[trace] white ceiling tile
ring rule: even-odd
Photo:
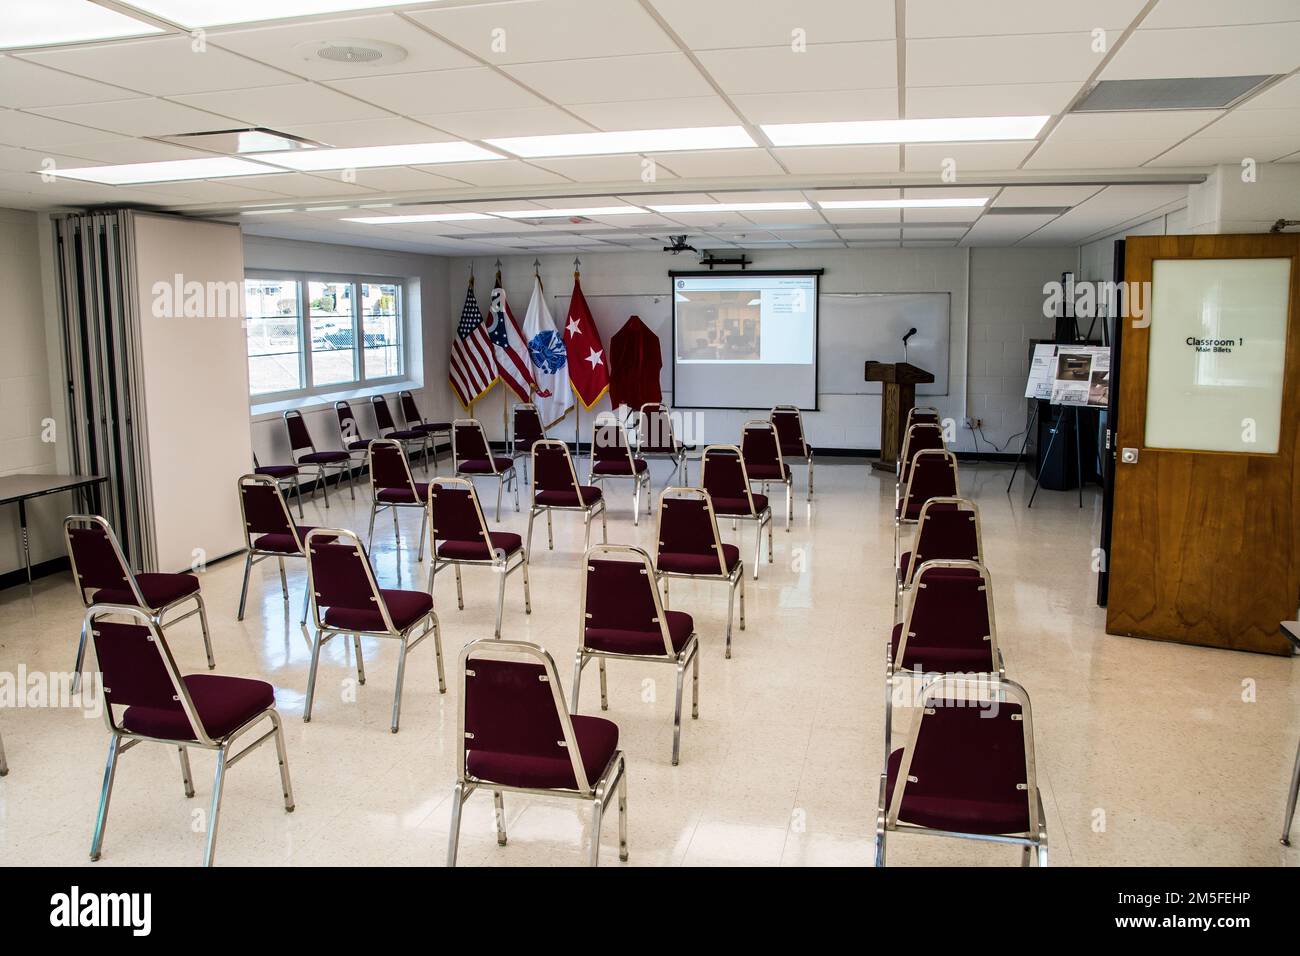
[[[387,192],[406,192],[423,190],[460,189],[465,188],[464,183],[435,174],[434,167],[381,167],[357,169],[355,173],[356,185],[371,189]]]
[[[1104,141],[1086,142],[1060,140],[1050,136],[1025,163],[1024,168],[1032,170],[1055,169],[1092,169],[1137,167],[1171,146],[1176,140],[1169,138],[1153,140]]]
[[[954,164],[958,181],[967,170],[1004,170],[1017,168],[1033,146],[1033,142],[1006,142],[1002,143],[948,143],[906,144],[905,149],[905,168],[907,172],[933,172],[937,177],[943,172],[950,161]]]
[[[796,174],[819,174],[897,172],[899,167],[899,150],[897,146],[887,145],[867,146],[796,147],[773,149],[773,153],[790,172]]]
[[[579,182],[621,182],[628,183],[640,181],[644,171],[650,167],[644,166],[642,156],[631,154],[611,156],[576,157],[559,159],[533,160],[534,164]],[[668,169],[657,169],[656,174],[659,178],[670,179],[675,177]],[[567,202],[568,205],[596,206],[602,203],[583,199],[581,203]],[[652,157],[657,162],[659,157]]]
[[[447,136],[425,124],[402,117],[393,117],[333,122],[301,124],[282,124],[277,127],[280,131],[305,138],[331,146],[344,148],[444,141]]]
[[[258,88],[182,95],[173,98],[189,105],[236,118],[251,125],[274,127],[283,124],[323,123],[386,117],[384,110],[367,104],[331,89],[311,83],[298,83]]]
[[[1266,136],[1239,136],[1223,137],[1197,136],[1177,146],[1151,161],[1149,165],[1156,167],[1200,166],[1221,164],[1238,165],[1248,157],[1260,163],[1273,161],[1286,156],[1300,148],[1300,129],[1287,135]]]
[[[541,100],[506,77],[486,66],[460,70],[443,70],[424,73],[355,78],[331,81],[332,87],[387,109],[409,116],[427,115],[438,109],[453,108],[457,111],[510,109],[542,106]]]
[[[877,226],[838,227],[836,231],[842,237],[846,239],[873,239],[882,240],[886,238],[900,238],[901,228],[897,224],[890,225],[882,224]]]
[[[829,122],[855,120],[898,119],[898,96],[896,88],[864,90],[745,94],[733,97],[736,106],[750,123],[757,125],[809,122]]]
[[[1222,110],[1169,110],[1102,113],[1076,113],[1063,116],[1051,134],[1051,140],[1073,142],[1114,141],[1168,138],[1171,143],[1190,135],[1223,115]]]
[[[927,239],[921,240],[909,239],[905,239],[901,244],[903,248],[951,248],[957,246],[957,240],[933,240]]]
[[[735,149],[661,153],[652,157],[662,166],[683,177],[733,177],[767,175],[780,175],[782,170],[766,151],[761,149]]]
[[[579,132],[591,132],[590,126],[556,107],[542,106],[536,108],[488,110],[420,115],[415,118],[459,138],[470,140]]]
[[[649,54],[516,64],[502,68],[509,74],[547,98],[562,104],[643,100],[658,97],[672,98],[710,95],[713,90],[693,64],[681,53]]]
[[[804,40],[809,44],[839,41],[893,40],[895,34],[894,0],[730,0],[652,0],[652,4],[673,30],[694,50],[746,47],[775,46],[791,47],[794,30],[802,30]]]
[[[471,163],[437,164],[426,168],[432,173],[467,182],[473,185],[486,187],[536,185],[566,182],[563,178],[550,171],[538,168],[518,160],[502,160],[489,162]]]
[[[1162,0],[1143,21],[1142,28],[1169,28],[1276,22],[1300,19],[1300,9],[1293,0],[1250,0],[1243,2],[1236,0]]]
[[[1278,109],[1234,110],[1206,128],[1201,135],[1212,138],[1235,137],[1277,137],[1300,132],[1300,107],[1288,109]]]
[[[211,156],[210,152],[191,149],[146,139],[116,139],[108,142],[69,143],[64,150],[70,155],[83,157],[94,162],[109,164],[124,164],[201,158]]]
[[[908,89],[906,100],[907,119],[955,117],[1051,115],[1061,113],[1079,91],[1081,85],[1076,81],[1057,83],[1030,83],[982,85],[914,86]]]
[[[826,226],[827,222],[817,210],[801,210],[751,211],[741,213],[759,228],[776,229],[798,226],[806,227],[811,226]]]
[[[42,150],[73,143],[118,140],[122,138],[118,135],[67,122],[60,121],[32,113],[6,110],[0,112],[0,142],[7,145]]]
[[[1300,65],[1300,19],[1295,22],[1187,29],[1152,30],[1138,29],[1121,47],[1102,75],[1105,80],[1194,76],[1223,76],[1289,73]]]
[[[120,100],[132,97],[132,92],[123,88],[94,81],[48,68],[35,63],[9,56],[0,56],[0,107],[27,108]]]
[[[230,181],[193,181],[140,186],[122,187],[124,197],[134,198],[147,197],[156,194],[164,197],[174,195],[182,195],[191,203],[235,202],[256,200],[274,201],[278,194],[240,182]]]
[[[904,240],[925,239],[961,239],[967,232],[969,227],[965,225],[948,225],[938,226],[905,224],[902,233]]]
[[[209,45],[198,51],[187,35],[63,49],[22,55],[26,59],[93,79],[160,96],[228,89],[237,89],[292,82],[296,78],[286,73]]]
[[[1277,83],[1238,106],[1237,110],[1246,111],[1266,109],[1300,108],[1300,74],[1283,80]]]
[[[805,52],[795,52],[788,46],[755,48],[702,52],[697,55],[705,68],[727,94],[755,94],[892,88],[897,84],[896,45],[893,41],[810,44]]]
[[[740,120],[724,100],[715,95],[696,97],[673,98],[603,103],[572,104],[569,109],[600,130],[630,130],[737,125]]]
[[[980,207],[954,207],[948,208],[909,209],[903,210],[903,222],[910,226],[939,224],[952,225],[972,222],[981,216],[984,210]]]
[[[44,169],[73,168],[87,165],[85,160],[77,156],[57,153],[47,153],[19,148],[0,148],[0,171],[18,173],[34,173]],[[48,166],[51,162],[53,167]]]
[[[505,64],[589,57],[597,53],[609,56],[673,51],[676,46],[635,0],[541,0],[537,2],[411,11],[406,14],[485,61]]]
[[[1073,206],[1085,201],[1100,190],[1098,186],[1010,186],[1002,189],[992,204],[999,207],[1034,206]]]
[[[1101,62],[1104,54],[1093,51],[1091,34],[1082,32],[1028,35],[909,40],[907,44],[906,71],[909,88],[923,86],[999,85],[1030,83],[1052,83],[1085,80]]]
[[[256,188],[291,196],[305,198],[338,196],[363,196],[372,192],[363,186],[343,181],[340,176],[324,173],[311,175],[303,173],[295,172],[252,177],[248,177],[248,182]],[[368,172],[368,170],[357,170],[358,174]]]
[[[1108,186],[1055,220],[1045,231],[1055,234],[1058,230],[1084,228],[1091,234],[1135,220],[1173,203],[1186,202],[1188,187],[1175,185]],[[1006,217],[1018,219],[1022,217]]]
[[[230,118],[164,100],[153,98],[137,98],[123,101],[43,108],[34,111],[51,118],[79,124],[129,136],[158,136],[230,128]]]
[[[963,245],[978,244],[985,242],[1008,243],[1015,242],[1028,236],[1036,230],[1050,223],[1056,217],[1048,216],[1016,215],[1018,216],[985,216],[973,224],[963,241]]]
[[[1041,33],[1088,32],[1095,28],[1113,30],[1126,28],[1145,4],[1146,0],[1090,0],[1086,5],[1069,0],[963,0],[955,3],[950,0],[908,0],[906,11],[906,31],[909,38],[988,36]]]
[[[900,209],[861,209],[827,210],[823,209],[821,213],[825,219],[837,226],[844,225],[855,226],[872,225],[900,225],[902,218]]]

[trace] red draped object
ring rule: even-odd
[[[658,336],[646,326],[639,316],[633,315],[612,338],[610,344],[610,396],[612,406],[626,405],[637,410],[644,404],[661,402],[660,372],[662,365],[662,354]]]

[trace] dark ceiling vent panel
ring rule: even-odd
[[[1225,108],[1277,77],[1273,75],[1202,77],[1099,81],[1071,113]]]

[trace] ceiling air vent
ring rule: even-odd
[[[1069,211],[1073,207],[1067,206],[993,206],[985,209],[984,216],[991,216],[995,215],[1006,216],[1023,215],[1028,216],[1057,216]]]
[[[1201,77],[1099,81],[1070,112],[1105,112],[1225,108],[1277,77],[1273,75]]]
[[[302,59],[310,61],[320,60],[336,64],[353,64],[372,65],[397,63],[405,59],[407,52],[404,48],[384,41],[360,38],[338,38],[320,41],[310,41],[296,45],[293,52]]]

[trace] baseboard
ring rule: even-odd
[[[65,556],[61,556],[34,564],[31,569],[33,581],[70,570],[69,559]],[[26,572],[23,567],[16,570],[0,574],[0,590],[4,590],[12,587],[25,586],[27,582]]]

